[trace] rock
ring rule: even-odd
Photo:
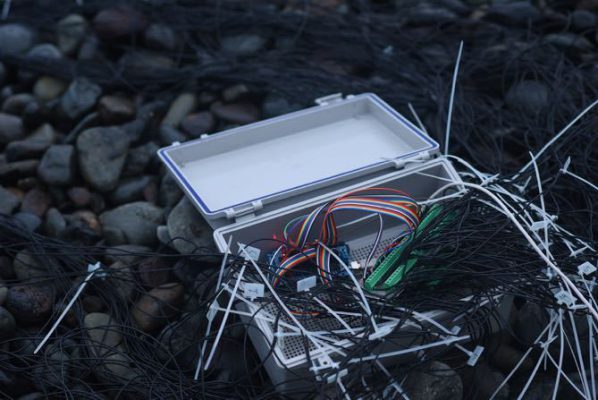
[[[10,191],[0,186],[0,214],[11,214],[19,205],[21,201],[19,197],[14,194]]]
[[[57,44],[62,53],[67,54],[71,54],[75,52],[85,37],[88,28],[88,24],[85,18],[77,14],[70,14],[59,21],[56,26],[57,36]]]
[[[54,45],[50,43],[42,43],[34,46],[27,52],[27,56],[32,58],[49,59],[58,59],[62,58],[62,54],[58,48]]]
[[[27,177],[36,174],[39,163],[39,160],[24,160],[8,163],[0,163],[0,179],[4,180],[3,182],[11,180],[15,180],[19,178]]]
[[[13,141],[8,144],[5,151],[7,161],[15,161],[37,157],[45,153],[51,144],[43,141],[34,140],[31,137],[24,140]]]
[[[0,256],[0,277],[3,279],[13,279],[15,275],[14,274],[13,268],[12,266],[12,262],[10,258],[6,256]]]
[[[124,263],[124,260],[119,260],[109,266],[109,281],[111,285],[118,293],[118,294],[122,299],[127,300],[131,299],[135,290],[135,281],[133,272],[130,266]]]
[[[173,358],[180,367],[185,368],[190,368],[196,364],[199,353],[199,349],[197,344],[200,340],[205,330],[204,324],[200,313],[186,313],[180,317],[180,319],[165,326],[158,336],[160,343],[160,347],[157,353],[159,358],[165,363],[172,362]]]
[[[169,125],[161,125],[159,132],[160,142],[164,145],[170,145],[176,142],[183,142],[187,140],[187,137],[181,132],[175,128]]]
[[[47,123],[44,123],[35,130],[27,139],[32,141],[41,142],[49,146],[55,142],[57,138],[57,134],[51,125]]]
[[[17,93],[19,94],[14,94],[5,99],[2,105],[2,111],[9,114],[18,115],[22,115],[26,107],[31,103],[35,102],[35,97],[28,93]]]
[[[0,306],[4,305],[6,301],[6,299],[8,295],[8,287],[4,282],[0,280]],[[1,337],[1,332],[0,335]]]
[[[507,344],[501,344],[492,354],[491,363],[506,374],[510,373],[520,361],[523,356],[523,352]],[[530,373],[534,365],[533,364],[533,360],[528,356],[518,368],[518,372],[524,374]]]
[[[94,35],[87,35],[84,39],[80,46],[77,57],[79,60],[88,61],[92,61],[97,59],[101,59],[102,56],[99,50],[100,43],[98,38]]]
[[[82,176],[91,186],[100,191],[110,191],[116,187],[126,156],[129,144],[129,140],[125,134],[120,128],[114,127],[99,127],[88,129],[82,132],[77,139],[77,145],[79,164]]]
[[[505,375],[493,369],[484,362],[479,362],[472,368],[466,368],[467,371],[464,373],[466,381],[465,385],[471,394],[471,400],[483,400],[490,399],[498,387],[502,384],[505,379]],[[493,398],[499,400],[509,400],[510,388],[509,383],[506,383]]]
[[[108,314],[100,313],[90,313],[84,317],[84,326],[89,337],[87,344],[92,354],[97,357],[104,357],[109,354],[112,354],[120,348],[123,342],[123,338],[119,326]]]
[[[143,50],[134,50],[123,54],[118,63],[121,68],[131,70],[142,69],[140,70],[165,69],[170,69],[176,66],[173,60],[162,53],[154,52]]]
[[[21,118],[14,115],[4,114],[6,113],[0,113],[0,144],[6,144],[13,141],[21,139],[24,135],[23,126]]]
[[[177,261],[173,268],[173,273],[188,289],[199,301],[200,303],[207,299],[206,296],[210,296],[214,294],[214,287],[212,283],[214,278],[218,275],[220,270],[219,267],[209,263],[203,263],[199,265],[197,262],[193,262],[187,259],[184,259]]]
[[[195,108],[197,104],[197,100],[194,94],[188,93],[183,93],[178,96],[171,104],[162,122],[163,125],[167,125],[177,127],[186,116]]]
[[[33,379],[38,389],[45,390],[47,386],[53,386],[70,385],[71,361],[69,355],[63,351],[56,345],[46,347],[48,348],[44,352],[44,362],[37,365],[33,370]]]
[[[562,32],[560,33],[555,33],[549,34],[544,37],[544,41],[551,44],[560,49],[566,51],[593,51],[594,47],[590,41],[584,37],[571,32]]]
[[[66,229],[67,224],[66,221],[60,212],[55,208],[51,208],[47,211],[46,215],[44,228],[47,235],[51,237],[58,238],[62,237]]]
[[[71,82],[71,83],[61,99],[61,109],[68,118],[75,119],[80,117],[85,113],[93,108],[101,94],[102,90],[99,86],[91,82],[85,78],[77,78]]]
[[[24,197],[24,192],[28,191],[36,187],[39,187],[41,183],[37,177],[24,177],[26,178],[19,179],[17,182],[17,189],[23,192],[23,196],[21,197]],[[51,191],[54,188],[50,188]]]
[[[21,227],[29,232],[33,232],[37,230],[41,225],[42,221],[40,217],[34,214],[25,212],[21,212],[14,214],[13,218],[16,223],[21,225]]]
[[[48,285],[42,286],[22,285],[20,286],[12,286],[8,292],[6,307],[16,319],[18,321],[25,323],[45,322],[52,310],[54,302],[54,290]]]
[[[2,86],[5,84],[6,76],[6,68],[3,63],[0,62],[0,86]]]
[[[172,238],[170,236],[168,231],[168,227],[165,225],[159,225],[157,229],[156,234],[160,243],[165,245],[170,246]]]
[[[513,328],[518,340],[524,344],[528,345],[532,345],[549,322],[549,317],[547,311],[539,305],[527,301],[518,311],[516,315],[516,319]]]
[[[120,206],[110,211],[105,212],[100,215],[100,220],[104,229],[113,229],[122,232],[127,243],[152,246],[157,243],[156,230],[157,226],[161,224],[163,220],[163,216],[162,209],[150,203],[144,202],[135,202]]]
[[[142,200],[144,197],[144,189],[153,181],[153,177],[149,176],[142,176],[140,177],[127,179],[123,180],[115,190],[110,195],[111,202],[118,205],[135,201]]]
[[[437,361],[432,361],[424,371],[415,371],[409,374],[405,380],[403,387],[411,400],[460,400],[463,396],[463,385],[461,379],[458,374],[447,365]]]
[[[16,330],[16,323],[15,319],[11,313],[3,307],[0,307],[0,339],[4,340],[13,337]]]
[[[103,301],[100,297],[93,295],[88,295],[82,298],[82,304],[85,312],[90,313],[97,313],[101,312],[105,309],[105,305]]]
[[[104,123],[110,125],[119,124],[131,120],[135,115],[136,110],[134,104],[129,99],[118,96],[107,95],[101,98],[98,105],[98,111],[101,118]]]
[[[198,138],[202,134],[210,132],[214,129],[216,122],[211,112],[207,111],[202,111],[202,112],[191,114],[184,118],[181,125],[182,130],[190,136],[194,138]]]
[[[76,160],[76,155],[74,146],[70,145],[52,145],[46,152],[41,160],[38,169],[38,174],[45,183],[52,185],[65,186],[71,184],[75,176]]]
[[[171,51],[176,49],[177,45],[177,39],[175,33],[169,26],[162,24],[157,23],[153,23],[147,27],[144,33],[144,39],[147,46],[154,49],[161,50],[167,50]]]
[[[89,236],[92,240],[100,238],[102,231],[101,225],[96,215],[92,212],[88,210],[79,210],[70,215],[66,215],[65,218],[68,224],[68,230],[72,237]]]
[[[545,109],[548,106],[550,90],[544,83],[537,81],[525,80],[516,83],[509,88],[505,97],[505,101],[508,107],[513,110],[519,110],[526,113],[538,113]]]
[[[596,29],[598,25],[598,17],[593,13],[589,11],[585,10],[573,10],[570,16],[571,24],[573,29],[577,31],[584,31]]]
[[[245,57],[254,55],[264,48],[268,40],[257,34],[239,34],[241,35],[228,36],[221,39],[221,47],[222,51],[236,57]]]
[[[408,10],[407,15],[408,21],[410,24],[421,25],[428,25],[441,23],[454,20],[458,18],[458,15],[450,9],[436,5],[431,5],[423,3]]]
[[[183,198],[171,212],[168,217],[167,222],[169,235],[173,239],[172,246],[178,251],[185,254],[195,252],[202,248],[214,249],[214,243],[212,237],[212,229],[207,224],[196,209],[192,205],[187,198]]]
[[[138,300],[131,311],[131,315],[138,325],[143,331],[150,332],[162,328],[168,321],[168,320],[178,313],[180,305],[183,299],[184,291],[183,286],[177,283],[166,283],[149,291]]]
[[[79,208],[85,207],[91,204],[92,198],[92,194],[87,188],[83,187],[73,187],[67,190],[67,194],[69,198],[74,205]]]
[[[20,281],[25,281],[37,278],[48,277],[49,273],[46,267],[42,264],[42,260],[33,254],[28,250],[23,250],[16,254],[13,264],[13,269],[16,276]]]
[[[147,24],[147,20],[144,15],[132,8],[125,6],[118,6],[100,11],[95,17],[93,21],[94,28],[97,34],[103,39],[116,39],[135,35],[143,31]]]
[[[234,102],[249,94],[250,90],[248,86],[244,84],[236,84],[238,85],[231,86],[227,88],[222,91],[222,97],[225,102]]]
[[[132,177],[143,174],[153,159],[155,159],[159,146],[151,141],[132,149],[128,152],[123,172],[123,176]]]
[[[299,110],[303,107],[297,104],[292,104],[288,102],[286,98],[278,94],[274,93],[270,93],[265,98],[262,106],[263,114],[264,118],[270,118],[285,114],[291,112]]]
[[[170,265],[164,258],[156,257],[150,257],[141,261],[138,266],[138,273],[140,281],[145,287],[149,287],[151,288],[159,286],[168,282],[170,271]]]
[[[66,85],[63,81],[53,77],[47,76],[41,76],[35,83],[33,89],[33,93],[38,100],[45,101],[49,101],[59,97],[66,89]]]
[[[164,106],[162,102],[154,102],[140,106],[137,115],[136,119],[123,125],[122,128],[125,131],[131,142],[136,142],[140,140],[142,136],[146,134],[146,130],[149,124],[153,122],[157,113],[159,113]]]
[[[183,193],[170,173],[166,173],[163,177],[160,185],[159,194],[159,201],[161,205],[167,208],[172,208],[179,202],[183,195]]]
[[[40,217],[44,216],[51,203],[51,200],[47,192],[38,187],[35,187],[27,192],[24,197],[21,204],[21,211],[34,214]]]
[[[141,256],[153,251],[151,247],[136,245],[119,245],[108,248],[105,255],[105,259],[107,263],[116,263],[118,260],[125,264],[132,264],[140,260],[143,257]]]
[[[211,110],[218,118],[233,124],[245,124],[257,121],[260,117],[260,111],[256,106],[250,103],[241,103],[225,104],[217,102],[212,105]]]
[[[539,400],[552,399],[554,391],[555,385],[555,381],[554,377],[536,377],[528,390],[522,398],[522,400]],[[568,397],[561,397],[557,396],[556,399],[568,399]]]
[[[494,3],[487,11],[487,18],[504,24],[523,26],[530,22],[538,21],[541,15],[538,9],[528,1],[513,1],[515,2]]]
[[[13,54],[24,53],[34,45],[36,38],[35,33],[30,29],[22,24],[14,23],[0,25],[0,48],[4,54]]]

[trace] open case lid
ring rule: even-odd
[[[181,144],[177,143],[159,150],[158,154],[185,192],[214,227],[225,224],[224,217],[233,219],[265,209],[272,209],[309,197],[312,192],[385,169],[401,167],[410,158],[428,159],[438,151],[438,144],[374,94],[367,93],[343,98],[328,99],[317,106],[226,131]]]

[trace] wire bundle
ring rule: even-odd
[[[283,236],[286,242],[278,248],[275,254],[281,253],[282,257],[276,273],[273,282],[275,287],[289,271],[307,261],[314,260],[323,283],[329,286],[333,275],[331,268],[332,253],[329,247],[334,247],[339,241],[334,215],[341,211],[355,211],[359,213],[374,214],[394,219],[405,225],[407,232],[413,231],[420,222],[420,208],[415,200],[400,190],[385,188],[370,188],[353,191],[316,208],[307,215],[293,219],[283,228]],[[315,235],[315,239],[309,239],[316,221],[321,221],[320,231]],[[390,245],[396,246],[397,240]],[[374,252],[378,244],[374,243]]]

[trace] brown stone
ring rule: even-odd
[[[21,286],[14,286],[9,289],[7,297],[7,308],[15,317],[18,320],[26,323],[41,322],[48,318],[52,310],[54,302],[54,290],[49,286],[43,286],[23,285]]]
[[[50,206],[51,200],[49,196],[45,191],[38,187],[36,187],[28,191],[25,195],[22,202],[21,207],[21,211],[31,213],[36,215],[40,217],[43,217]]]
[[[179,311],[179,307],[183,299],[184,291],[184,287],[178,283],[166,283],[147,292],[137,301],[132,310],[132,316],[141,330],[148,332],[155,331],[165,326],[169,319],[176,315]]]

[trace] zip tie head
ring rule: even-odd
[[[106,278],[107,274],[107,273],[103,268],[101,263],[99,262],[94,263],[96,264],[88,264],[87,268],[87,272],[90,274],[94,273],[94,276],[104,279]]]
[[[563,166],[560,170],[561,172],[566,174],[570,165],[571,161],[571,157],[569,156],[565,162]]]
[[[245,297],[251,301],[253,301],[257,298],[259,298],[264,297],[264,293],[265,289],[263,284],[259,283],[245,283],[243,287],[244,297]]]
[[[470,356],[467,362],[467,365],[472,366],[476,364],[479,359],[485,348],[482,346],[477,345],[474,349],[470,354]]]
[[[583,276],[585,275],[589,275],[595,272],[597,269],[593,264],[588,261],[586,261],[578,266],[578,273]]]
[[[567,306],[565,307],[570,307],[574,305],[576,301],[576,298],[570,293],[564,290],[560,290],[554,294],[557,304]]]

